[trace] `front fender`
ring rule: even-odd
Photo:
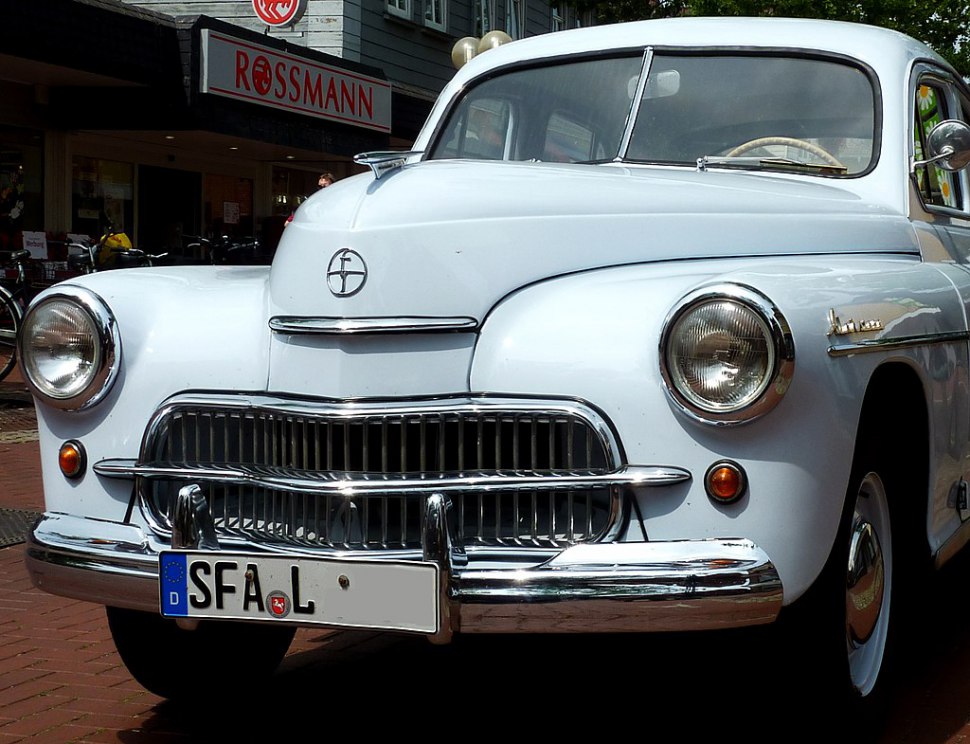
[[[888,335],[928,335],[945,330],[963,329],[963,315],[954,289],[935,269],[910,259],[825,258],[816,260],[783,258],[757,264],[749,260],[692,262],[614,268],[556,279],[521,290],[497,305],[484,323],[471,370],[470,389],[515,394],[557,395],[582,399],[601,409],[616,429],[627,463],[685,467],[694,475],[691,483],[637,494],[648,539],[669,540],[735,536],[751,539],[768,553],[783,580],[786,604],[801,595],[815,580],[830,552],[842,511],[863,398],[869,381],[879,364],[902,362],[917,370],[929,398],[966,371],[966,353],[951,354],[943,374],[926,372],[939,357],[939,346],[917,346],[841,355],[829,351],[842,338],[830,335],[829,310],[845,319],[872,312],[882,314]],[[729,427],[699,423],[683,415],[668,398],[660,371],[659,341],[665,317],[680,298],[697,287],[730,281],[753,287],[774,302],[790,324],[796,353],[792,382],[778,406],[756,421]],[[711,464],[725,457],[742,464],[750,480],[746,495],[733,505],[714,504],[706,495],[701,478]],[[957,414],[936,410],[931,425],[945,427],[939,416]],[[642,539],[638,528],[628,539]]]
[[[160,403],[175,392],[196,389],[263,390],[266,386],[270,334],[267,322],[266,269],[242,267],[182,267],[109,271],[73,280],[69,283],[84,286],[102,298],[116,319],[121,338],[120,371],[106,399],[89,409],[75,412],[61,411],[37,402],[41,462],[48,511],[61,511],[99,518],[120,519],[130,497],[130,484],[100,478],[89,471],[82,479],[67,481],[57,467],[57,450],[65,439],[77,439],[83,444],[90,464],[105,458],[137,456],[145,424]],[[36,301],[64,286],[59,284],[38,297]],[[105,490],[112,496],[110,502],[102,497]]]

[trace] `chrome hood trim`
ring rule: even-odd
[[[347,335],[399,333],[457,332],[472,332],[478,329],[478,322],[472,317],[356,317],[350,318],[324,317],[277,316],[270,319],[269,326],[276,333],[297,335],[302,334]]]

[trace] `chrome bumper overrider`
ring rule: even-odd
[[[444,499],[429,498],[429,524],[423,560],[434,560],[440,567],[442,600],[441,630],[432,640],[447,642],[453,632],[634,632],[726,628],[768,623],[776,618],[782,603],[782,586],[775,568],[761,549],[746,539],[714,539],[687,541],[583,544],[568,548],[544,562],[524,568],[494,568],[486,561],[456,561],[447,532]],[[138,526],[48,513],[38,522],[28,540],[25,563],[36,586],[56,594],[110,605],[155,612],[159,611],[158,552],[170,547]]]

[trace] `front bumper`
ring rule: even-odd
[[[445,528],[425,551],[424,560],[434,560],[440,567],[442,601],[441,631],[432,639],[446,643],[454,632],[476,633],[629,632],[699,630],[757,625],[774,621],[782,605],[782,585],[773,564],[759,547],[746,539],[712,539],[685,541],[581,544],[568,548],[542,563],[523,568],[493,567],[486,561],[454,562]],[[159,612],[159,551],[170,547],[136,525],[47,513],[37,522],[27,542],[26,565],[35,585],[54,594],[110,605],[153,612]]]

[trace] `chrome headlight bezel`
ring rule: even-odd
[[[97,404],[108,394],[118,374],[121,355],[121,338],[115,318],[105,302],[95,293],[82,287],[68,285],[56,289],[44,295],[30,307],[24,317],[18,337],[18,355],[21,370],[25,381],[32,394],[50,406],[69,411],[79,411]],[[89,326],[88,331],[96,351],[95,358],[80,387],[66,392],[57,390],[54,384],[42,375],[34,363],[36,352],[31,346],[35,323],[40,312],[56,303],[66,303],[81,311]]]
[[[691,419],[702,423],[723,426],[745,423],[761,417],[779,403],[789,386],[794,369],[794,345],[790,326],[780,310],[763,294],[748,285],[723,283],[697,289],[684,296],[673,308],[664,321],[659,348],[660,370],[668,396],[675,406]],[[761,328],[770,357],[761,382],[751,395],[736,403],[721,403],[706,400],[688,385],[670,358],[673,337],[685,319],[696,310],[718,302],[731,303],[752,314]]]

